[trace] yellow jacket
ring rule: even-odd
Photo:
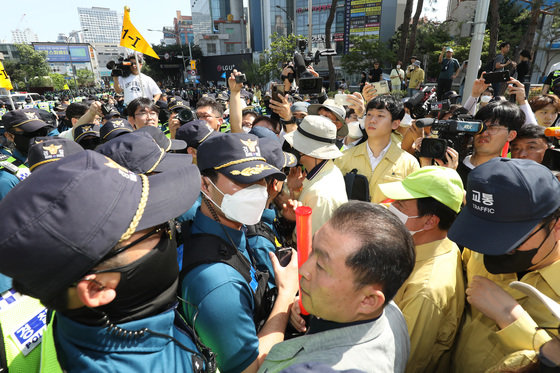
[[[523,293],[509,287],[509,282],[518,280],[516,273],[494,275],[486,271],[483,261],[483,255],[464,248],[463,255],[463,265],[466,270],[467,285],[475,275],[483,276],[493,281],[512,296],[529,313],[501,330],[494,322],[475,308],[467,304],[465,308],[465,320],[457,338],[452,359],[454,365],[452,371],[458,373],[467,372],[471,373],[484,372],[488,369],[495,366],[507,356],[518,352],[524,354],[523,350],[533,350],[533,346],[539,347],[545,342],[550,340],[550,336],[543,330],[535,331],[537,325],[547,326],[559,324],[547,308],[540,302],[533,300]],[[560,303],[560,260],[542,269],[529,272],[519,280],[533,286],[555,301]]]
[[[465,303],[463,274],[461,262],[461,254],[456,244],[447,238],[416,246],[416,261],[414,270],[396,294],[394,300],[401,310],[406,320],[411,342],[411,349],[409,359],[407,364],[406,373],[421,372],[449,372],[449,363],[450,353],[461,321]]]
[[[413,89],[419,89],[419,88],[422,82],[423,83],[425,76],[424,70],[419,67],[419,68],[415,69],[408,73],[407,72],[407,77],[409,80],[408,88]]]
[[[373,171],[372,170],[367,149],[367,141],[361,144],[345,151],[343,156],[334,160],[343,175],[357,168],[358,173],[367,177],[369,184],[371,202],[378,203],[382,201],[386,198],[377,186],[379,184],[402,180],[411,173],[420,168],[417,160],[411,155],[403,150],[392,140],[391,144],[385,156]]]

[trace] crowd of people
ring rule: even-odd
[[[234,70],[228,78],[228,91],[208,90],[186,95],[159,88],[142,70],[142,60],[130,55],[130,76],[113,78],[115,90],[74,102],[61,100],[47,110],[36,107],[4,111],[0,123],[4,141],[0,151],[0,325],[0,370],[34,372],[298,372],[321,371],[383,372],[560,372],[560,187],[557,143],[560,101],[554,90],[557,75],[552,74],[542,94],[528,99],[523,81],[511,78],[501,86],[490,86],[483,70],[462,107],[450,84],[463,67],[452,57],[453,49],[443,48],[437,88],[423,88],[424,73],[416,59],[406,68],[398,62],[390,77],[393,87],[407,88],[410,96],[404,99],[377,91],[374,79],[382,79],[379,64],[363,75],[360,92],[329,97],[324,91],[302,94],[293,63],[284,65],[280,83],[283,95],[248,88],[240,71]],[[308,231],[301,232],[300,213],[306,207],[312,210]],[[313,237],[308,258],[304,260],[304,236]],[[504,68],[509,62],[501,59],[494,68]]]

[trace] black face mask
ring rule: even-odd
[[[302,122],[304,118],[295,118],[295,123],[299,126]]]
[[[33,138],[38,137],[47,136],[50,131],[48,127],[44,127],[34,132],[26,132],[14,134],[14,139],[13,141],[17,150],[25,156],[27,156],[30,145]]]
[[[532,260],[540,248],[535,248],[527,251],[516,251],[512,254],[496,255],[497,256],[488,255],[484,255],[484,265],[488,271],[493,274],[513,273],[522,272],[533,266]]]
[[[163,312],[171,307],[176,301],[176,294],[179,270],[177,260],[177,245],[174,237],[170,238],[168,234],[164,232],[158,244],[147,254],[135,261],[124,266],[97,271],[89,272],[95,274],[111,272],[118,272],[122,274],[116,289],[116,297],[112,302],[106,305],[92,309],[85,307],[73,310],[61,311],[67,316],[77,321],[90,325],[104,325],[103,313],[107,315],[108,319],[115,324],[122,323],[147,317]]]
[[[525,251],[516,250],[511,254],[495,255],[497,256],[488,255],[484,255],[483,261],[486,268],[491,274],[517,273],[526,271],[537,263],[532,263],[532,259],[540,249],[552,231],[547,234],[538,247]],[[546,226],[544,223],[539,229],[526,239],[527,240],[531,238],[531,236],[535,234]],[[555,243],[549,254],[554,250],[556,243]],[[540,260],[543,261],[546,257]]]

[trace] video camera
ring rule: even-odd
[[[316,94],[321,93],[323,86],[323,79],[320,77],[316,77],[306,68],[313,63],[318,64],[320,61],[320,56],[336,55],[336,51],[333,49],[317,50],[314,55],[310,52],[306,53],[305,51],[308,47],[308,43],[306,39],[298,39],[297,44],[298,50],[294,51],[293,62],[295,76],[299,88],[298,91],[299,94]]]
[[[434,118],[425,118],[416,120],[416,127],[421,128],[431,125],[431,133],[434,137],[422,139],[420,151],[420,156],[429,158],[440,159],[446,162],[446,156],[447,147],[451,147],[459,153],[459,161],[462,161],[470,152],[472,146],[471,141],[472,136],[482,133],[487,128],[482,121],[473,120],[470,115],[460,115],[457,119],[445,120],[438,120]]]
[[[182,125],[194,120],[197,119],[196,113],[191,110],[193,109],[188,108],[184,108],[177,113],[176,117]]]
[[[119,57],[117,61],[117,62],[111,60],[106,64],[106,68],[110,70],[111,70],[111,76],[117,76],[128,77],[131,73],[130,66],[133,64],[129,61],[124,59],[124,57]]]

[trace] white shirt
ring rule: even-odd
[[[366,146],[370,162],[371,167],[373,172],[377,166],[381,161],[384,157],[388,150],[391,144],[390,140],[387,145],[380,153],[378,157],[375,157],[369,146],[369,144]]]
[[[118,77],[118,81],[120,86],[124,92],[124,101],[127,106],[132,100],[133,100],[139,97],[146,97],[152,99],[157,94],[161,94],[161,91],[153,79],[146,75],[141,73],[141,78],[142,86],[140,83],[139,75],[130,74],[128,77],[124,78],[121,76]]]
[[[477,166],[474,166],[471,162],[471,155],[469,155],[465,157],[463,161],[463,164],[472,170]]]

